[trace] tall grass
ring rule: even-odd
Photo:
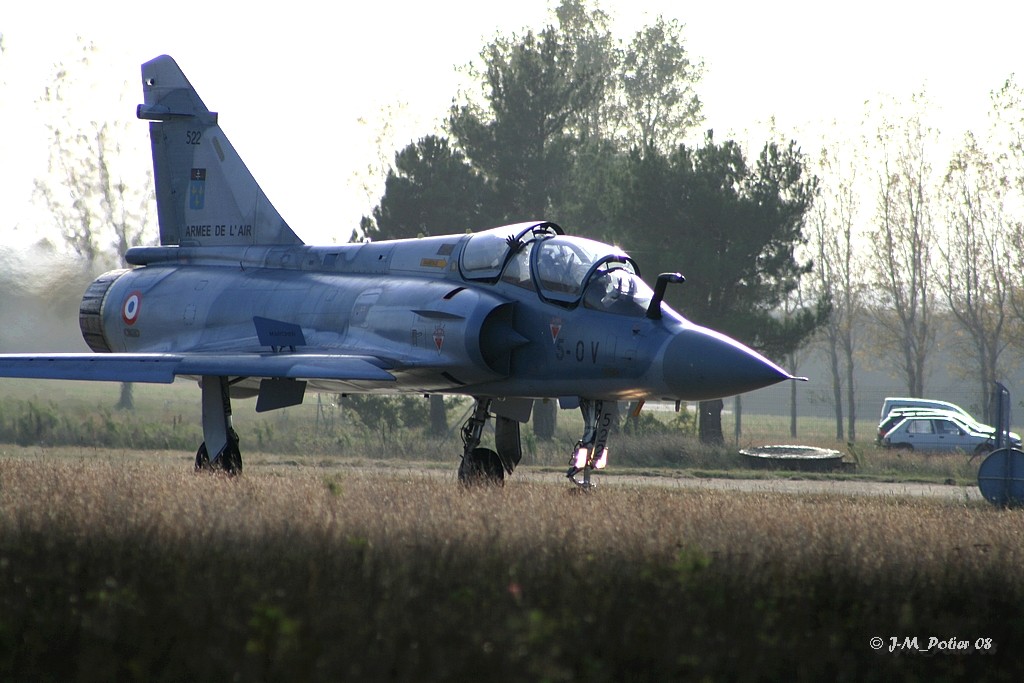
[[[0,680],[511,680],[823,680],[960,679],[1019,680],[1024,666],[1015,653],[1024,639],[1024,513],[974,504],[891,498],[854,498],[609,487],[593,495],[572,495],[566,485],[513,479],[502,489],[462,490],[452,474],[436,475],[412,470],[251,464],[241,478],[191,474],[183,457],[155,454],[76,455],[24,450],[0,457]],[[871,637],[931,637],[992,640],[985,652],[899,654],[870,648]]]

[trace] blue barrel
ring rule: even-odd
[[[993,451],[988,455],[979,468],[978,481],[982,495],[993,504],[1006,507],[1014,507],[1024,505],[1024,452],[1016,449],[1004,448]]]

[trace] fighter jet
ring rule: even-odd
[[[0,356],[0,377],[170,383],[177,378],[197,379],[201,390],[203,442],[198,448],[194,467],[238,473],[242,468],[239,438],[232,425],[232,399],[255,397],[257,413],[300,404],[307,390],[352,394],[362,392],[467,395],[476,403],[462,431],[464,445],[458,472],[461,481],[502,483],[522,459],[519,425],[529,419],[534,399],[551,399],[582,410],[585,428],[571,455],[567,477],[580,487],[591,487],[591,471],[605,467],[613,401],[657,399],[687,401],[724,397],[796,378],[743,344],[685,319],[662,301],[667,285],[684,280],[680,274],[662,274],[653,289],[645,283],[634,260],[617,247],[567,234],[554,222],[538,221],[443,236],[318,247],[306,245],[277,212],[218,125],[218,114],[208,109],[171,56],[160,56],[142,65],[143,99],[136,116],[150,123],[160,237],[160,246],[130,248],[124,258],[133,267],[104,273],[87,288],[80,307],[80,327],[91,354],[14,354]],[[495,419],[495,449],[481,447],[484,426]]]

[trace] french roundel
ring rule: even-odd
[[[125,300],[122,309],[122,318],[125,324],[129,325],[133,325],[138,318],[140,312],[142,295],[137,291],[131,293]]]

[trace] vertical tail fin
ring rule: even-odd
[[[137,108],[138,118],[151,121],[150,128],[161,244],[201,246],[297,245],[303,244],[272,205],[218,125],[216,113],[209,111],[174,60],[165,54],[142,65],[144,103]]]

